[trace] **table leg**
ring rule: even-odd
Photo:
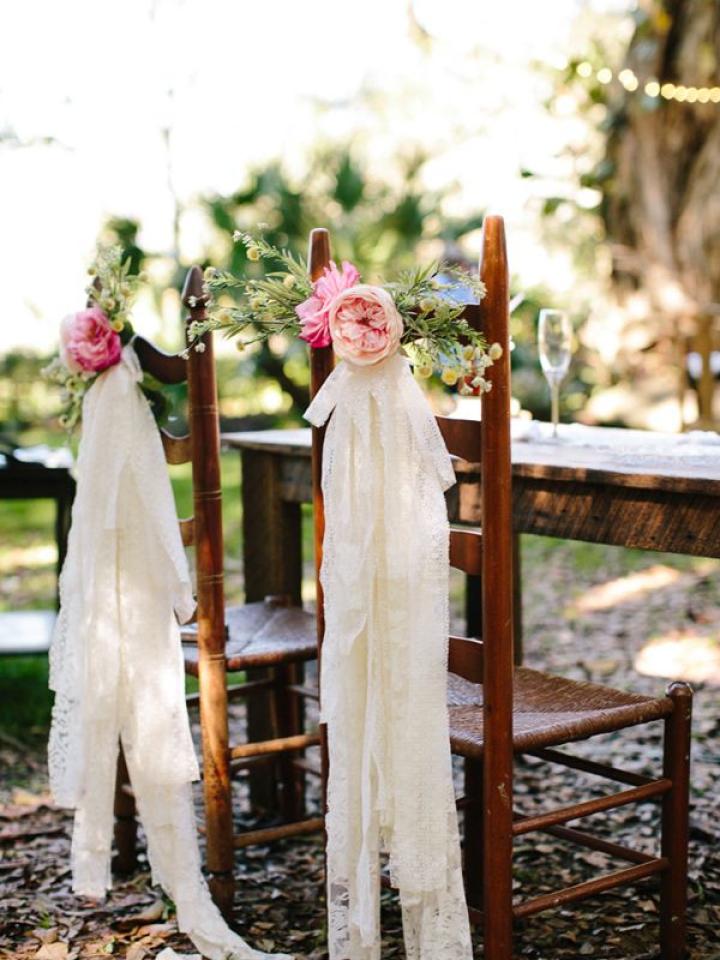
[[[242,450],[243,558],[246,602],[262,601],[268,595],[288,595],[294,603],[301,604],[302,565],[301,560],[301,521],[300,504],[283,502],[280,487],[280,459],[273,455],[251,450]],[[249,777],[250,799],[253,808],[276,811],[278,804],[277,778],[273,765],[251,767]],[[269,739],[278,735],[269,697],[249,697],[247,702],[248,738],[252,741]],[[248,671],[248,680],[264,678],[269,672],[265,670]]]
[[[521,535],[513,531],[513,555],[512,559],[513,577],[513,627],[514,649],[514,665],[522,665],[524,657],[523,640],[522,580]]]
[[[57,496],[56,503],[55,534],[57,549],[57,575],[58,582],[67,551],[68,536],[71,522],[71,518],[73,497],[65,494]],[[59,583],[56,598],[56,605],[59,609]]]

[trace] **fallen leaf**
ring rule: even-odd
[[[57,942],[44,943],[34,955],[35,960],[66,960],[68,954],[69,946],[67,943]]]
[[[162,919],[165,908],[165,906],[162,900],[157,900],[137,914],[134,914],[127,917],[119,917],[113,921],[113,926],[120,930],[127,930],[145,925],[153,922]]]

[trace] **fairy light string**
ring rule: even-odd
[[[626,91],[633,93],[642,87],[644,94],[651,99],[663,99],[669,101],[706,104],[720,104],[720,86],[691,86],[666,82],[662,83],[657,79],[649,79],[643,84],[631,68],[625,68],[616,73],[606,65],[597,69],[588,61],[581,61],[576,68],[577,75],[586,80],[594,77],[601,85],[606,86],[617,80]]]

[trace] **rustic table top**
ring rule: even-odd
[[[661,490],[674,493],[699,493],[720,497],[720,445],[703,447],[703,455],[698,455],[699,446],[687,442],[687,435],[654,434],[648,431],[623,430],[601,427],[582,427],[581,443],[565,438],[558,444],[548,439],[526,438],[514,440],[512,446],[513,476],[562,481],[602,483],[606,485]],[[270,453],[281,456],[310,457],[311,431],[307,429],[272,430],[223,434],[223,442],[228,448]],[[468,468],[459,465],[460,472]]]

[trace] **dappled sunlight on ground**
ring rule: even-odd
[[[57,563],[57,547],[51,543],[39,543],[24,547],[16,545],[5,549],[0,553],[0,575],[15,572],[20,569],[43,567]]]
[[[681,680],[693,683],[702,683],[720,687],[720,633],[715,630],[715,636],[708,636],[692,629],[676,629],[663,636],[653,638],[641,648],[634,660],[634,667],[639,673],[650,676]],[[720,632],[720,619],[717,626]]]
[[[679,582],[683,578],[683,574],[677,570],[664,565],[656,565],[643,570],[592,586],[573,602],[573,608],[576,613],[585,613],[608,609],[620,603],[637,599],[651,591],[657,590]]]

